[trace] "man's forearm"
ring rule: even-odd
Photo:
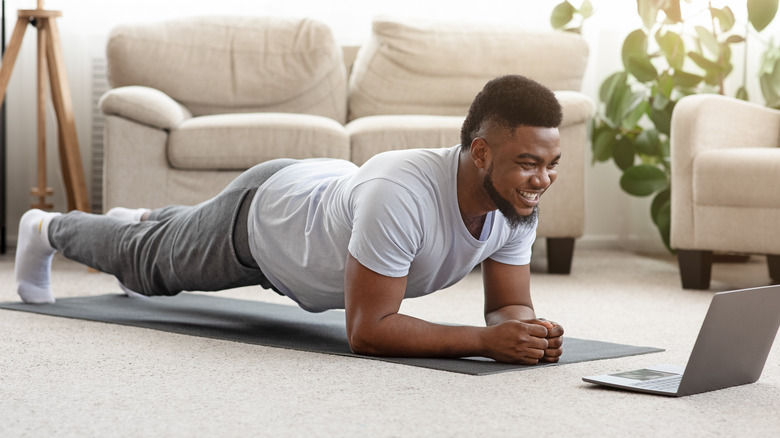
[[[349,338],[349,342],[353,351],[359,354],[382,356],[409,357],[460,357],[484,355],[484,342],[483,337],[485,328],[470,326],[453,326],[437,324],[402,314],[392,314],[372,323],[357,324],[351,331]]]

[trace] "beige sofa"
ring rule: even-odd
[[[713,251],[731,253],[762,254],[767,255],[770,276],[775,282],[780,283],[780,180],[780,111],[720,95],[696,95],[680,99],[673,112],[671,138],[672,191],[671,244],[677,251],[683,288],[709,289]]]
[[[361,164],[378,152],[397,149],[453,146],[459,143],[460,127],[472,99],[487,81],[502,74],[517,73],[531,77],[554,89],[565,110],[561,131],[563,157],[558,179],[542,202],[539,236],[548,238],[549,271],[569,272],[574,242],[584,231],[584,171],[588,121],[594,110],[591,101],[579,92],[589,49],[582,38],[573,34],[437,22],[375,19],[369,41],[359,49],[338,47],[328,26],[311,19],[204,17],[149,24],[120,26],[111,33],[107,48],[108,72],[112,89],[102,97],[101,108],[106,117],[104,164],[104,207],[156,207],[172,203],[193,204],[211,197],[239,173],[257,163],[275,158],[337,157]]]

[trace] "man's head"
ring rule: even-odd
[[[536,220],[538,202],[541,195],[557,177],[556,167],[560,156],[558,128],[562,119],[562,109],[554,94],[550,90],[538,83],[522,76],[511,75],[497,78],[489,82],[474,100],[461,130],[462,146],[463,153],[469,153],[481,176],[483,194],[487,194],[486,205],[491,209],[498,209],[507,219],[512,226],[531,224]]]
[[[525,126],[557,128],[562,120],[562,109],[553,92],[537,82],[520,75],[507,75],[490,80],[473,101],[461,129],[461,147],[465,150],[469,149],[473,140],[478,137],[482,137],[485,131],[491,128],[499,128],[510,129],[520,126]]]

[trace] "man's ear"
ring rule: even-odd
[[[489,161],[490,149],[487,143],[480,137],[476,137],[471,144],[470,150],[473,161],[476,167],[482,169],[486,168]]]

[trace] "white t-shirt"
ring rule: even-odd
[[[251,251],[259,266],[272,284],[304,309],[315,312],[344,307],[344,273],[347,251],[364,266],[379,274],[391,277],[407,276],[406,298],[422,296],[447,287],[462,279],[477,265],[488,257],[505,264],[524,265],[529,263],[537,226],[511,228],[499,211],[489,213],[479,240],[468,232],[460,214],[457,198],[457,176],[460,146],[450,148],[392,151],[375,156],[359,168],[347,161],[330,159],[311,159],[283,168],[266,181],[258,190],[250,206],[248,232]]]

